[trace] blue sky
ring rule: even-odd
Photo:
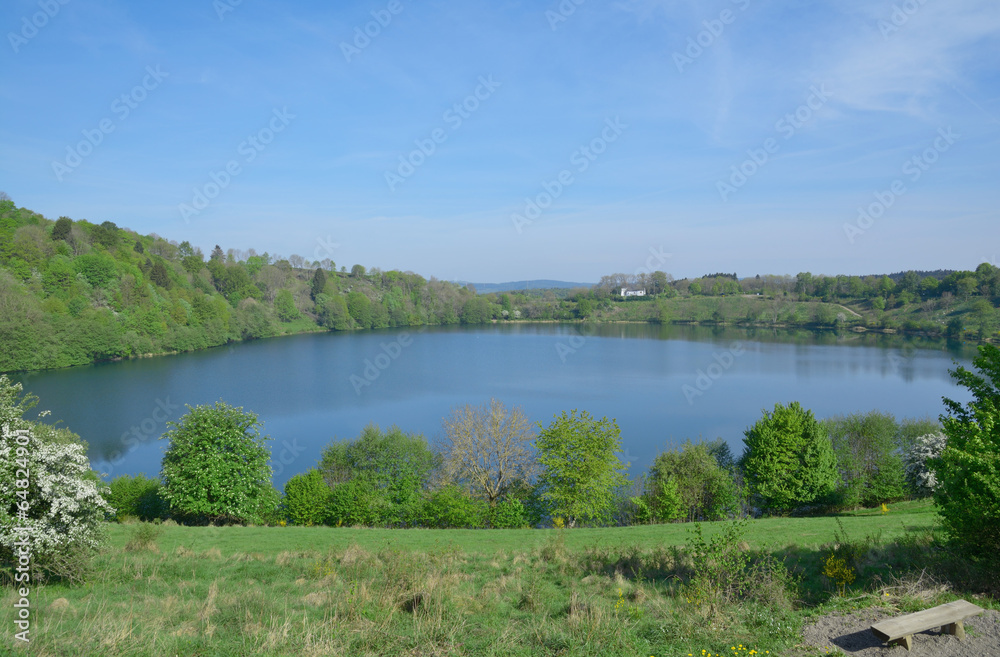
[[[865,274],[910,269],[971,268],[1000,256],[1000,9],[995,0],[813,1],[718,0],[695,2],[656,0],[514,2],[377,0],[373,2],[183,0],[167,3],[76,0],[8,0],[0,11],[5,37],[0,50],[0,187],[19,204],[49,216],[104,221],[200,246],[247,249],[406,270],[447,279],[490,281],[543,278],[596,282],[602,274],[660,268],[678,278],[715,272]]]

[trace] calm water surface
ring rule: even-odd
[[[479,328],[439,328],[303,335],[248,343],[179,355],[12,376],[41,399],[39,406],[89,442],[93,467],[110,475],[158,472],[165,441],[159,441],[168,420],[178,420],[187,405],[211,404],[219,400],[257,412],[270,436],[276,485],[313,466],[330,440],[356,437],[366,424],[398,425],[406,431],[421,432],[433,441],[440,433],[441,421],[458,404],[479,404],[492,397],[523,408],[531,420],[547,425],[557,413],[574,408],[617,419],[633,474],[648,466],[658,451],[687,439],[723,437],[739,455],[744,430],[777,402],[799,401],[819,417],[878,409],[903,417],[936,417],[943,411],[942,395],[966,402],[966,389],[955,386],[947,372],[957,362],[969,367],[976,352],[969,346],[924,343],[868,334],[800,333],[636,324],[602,325],[588,330],[572,325],[522,324]]]

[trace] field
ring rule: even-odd
[[[49,585],[33,590],[32,655],[648,655],[728,654],[741,644],[762,654],[818,654],[796,646],[804,619],[831,610],[877,605],[903,609],[951,599],[946,587],[915,574],[921,560],[933,559],[933,507],[927,502],[906,502],[889,509],[860,511],[838,516],[845,533],[864,548],[859,576],[842,597],[820,572],[839,528],[836,517],[784,518],[750,521],[742,534],[731,522],[702,525],[711,559],[699,561],[690,549],[694,526],[677,524],[623,528],[550,530],[387,530],[356,528],[246,527],[191,527],[139,524],[110,525],[106,547],[95,561],[89,583],[81,586]],[[726,578],[725,562],[746,557],[745,586]],[[15,597],[8,589],[0,616],[9,627]],[[767,569],[773,558],[782,559],[789,573]]]

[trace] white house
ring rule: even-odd
[[[620,296],[625,298],[630,297],[640,297],[645,296],[646,293],[645,290],[630,290],[627,288],[623,287],[620,292]]]

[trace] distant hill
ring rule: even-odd
[[[541,280],[534,280],[518,281],[498,283],[471,283],[475,288],[478,293],[490,293],[511,291],[515,290],[538,289],[558,289],[589,288],[593,286],[593,283],[587,283],[571,282],[543,279]],[[464,285],[468,284],[467,282],[457,281],[455,282]]]

